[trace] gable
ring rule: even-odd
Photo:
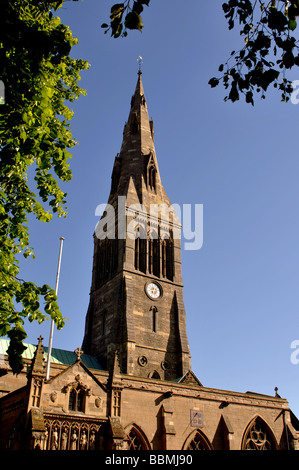
[[[84,409],[87,414],[97,416],[101,416],[105,413],[107,401],[107,391],[105,386],[79,359],[76,363],[70,366],[43,384],[42,393],[42,407],[45,412],[69,412],[74,410],[70,405],[72,394],[81,394],[84,401]]]
[[[73,383],[76,377],[80,376],[80,380],[84,385],[86,387],[91,386],[96,387],[100,387],[106,394],[106,389],[105,385],[101,383],[99,379],[90,371],[80,359],[62,371],[55,376],[50,378],[50,380],[44,385],[48,384],[53,387],[60,386],[66,387],[69,383]]]
[[[183,384],[200,386],[200,387],[204,386],[202,384],[196,376],[191,370],[190,370],[186,372],[186,373],[183,377],[178,380],[178,383]]]

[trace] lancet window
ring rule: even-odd
[[[170,280],[173,280],[174,274],[174,244],[172,236],[172,233],[170,233],[170,237],[166,242],[166,278]]]
[[[152,308],[151,306],[152,316],[152,330],[153,332],[157,332],[157,314],[158,310],[154,305]]]
[[[136,269],[142,272],[146,273],[146,252],[147,254],[146,246],[147,242],[146,237],[146,235],[144,231],[141,227],[138,227],[136,232],[135,245],[135,269]]]
[[[83,389],[79,388],[77,389],[73,389],[70,391],[69,398],[69,410],[72,411],[76,411],[80,412],[84,411],[85,397],[85,392]]]
[[[147,180],[148,188],[153,191],[156,191],[157,170],[156,167],[152,154],[150,154],[149,157],[149,159],[147,167]]]
[[[170,239],[161,239],[156,232],[152,232],[149,236],[147,240],[144,237],[144,233],[138,227],[135,240],[135,245],[134,264],[136,269],[142,272],[152,274],[157,277],[162,277],[167,279],[173,281],[174,277],[174,244],[172,236],[172,232],[170,232]]]
[[[34,379],[33,389],[32,396],[32,406],[34,407],[38,407],[40,406],[41,392],[41,387],[42,383],[40,379]]]
[[[160,276],[160,241],[156,232],[152,233],[148,241],[148,269],[149,273],[154,275],[158,277]]]
[[[209,445],[200,432],[196,432],[193,438],[188,444],[186,448],[186,450],[210,450],[210,446]]]
[[[119,390],[115,390],[113,391],[112,402],[112,412],[113,416],[119,417],[120,416],[121,406],[121,391]]]
[[[133,427],[130,431],[127,437],[128,437],[128,449],[131,450],[147,450],[148,448],[144,441],[136,429]]]
[[[151,164],[148,171],[148,180],[149,188],[154,191],[156,190],[156,169],[154,164]]]

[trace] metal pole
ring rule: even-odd
[[[50,375],[50,364],[52,347],[53,335],[54,326],[54,322],[52,319],[51,323],[49,340],[48,353],[46,371],[46,380],[48,380]],[[60,271],[61,262],[62,250],[64,238],[62,236],[60,239],[60,247],[58,263],[56,279],[55,293],[57,297],[58,292],[58,288]]]

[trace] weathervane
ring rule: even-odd
[[[137,61],[139,65],[139,73],[141,73],[141,66],[143,62],[143,60],[141,56],[139,56],[137,60]]]

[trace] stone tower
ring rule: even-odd
[[[131,107],[128,120],[124,127],[123,140],[120,152],[115,159],[112,175],[111,189],[106,209],[95,231],[93,269],[89,308],[86,317],[85,335],[82,346],[85,353],[97,355],[105,368],[111,370],[117,357],[120,372],[136,376],[159,378],[166,380],[173,380],[183,376],[191,367],[190,353],[186,330],[186,317],[183,299],[183,289],[181,273],[181,257],[180,234],[181,227],[161,182],[155,150],[153,121],[149,120],[140,69],[136,89],[131,101]]]

